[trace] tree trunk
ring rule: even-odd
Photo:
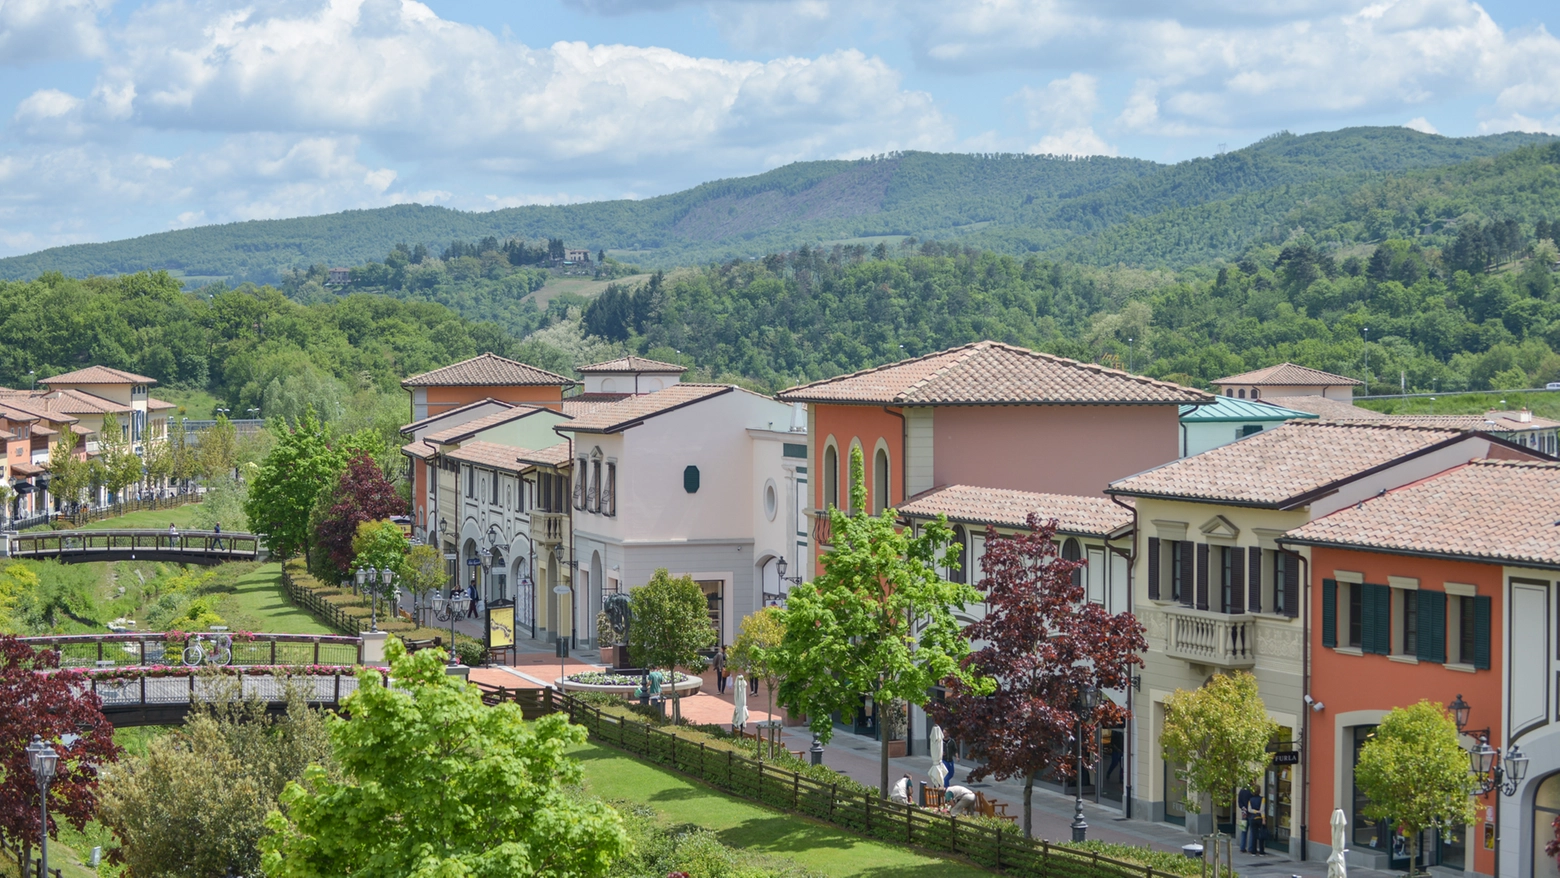
[[[1410,859],[1408,872],[1409,878],[1414,878],[1418,875],[1417,862],[1419,858],[1420,833],[1416,831],[1411,834],[1409,847],[1410,855]]]
[[[677,687],[677,672],[675,666],[669,673],[668,677],[673,692],[672,696],[673,704],[673,726],[680,724],[680,691]]]
[[[1032,796],[1035,772],[1030,772],[1025,778],[1023,808],[1023,830],[1025,839],[1032,839]]]
[[[887,735],[880,718],[878,728],[880,743],[880,798],[886,800],[889,795],[889,775],[890,771],[889,756],[889,743]]]

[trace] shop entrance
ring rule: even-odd
[[[1281,726],[1274,734],[1270,748],[1274,751],[1274,758],[1267,769],[1262,792],[1264,799],[1264,815],[1267,833],[1265,845],[1269,849],[1288,853],[1290,846],[1291,827],[1293,816],[1293,781],[1295,765],[1285,763],[1292,757],[1282,754],[1296,754],[1299,749],[1293,737],[1293,729]]]

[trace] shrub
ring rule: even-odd
[[[1158,851],[1126,844],[1091,840],[1078,843],[1066,842],[1057,846],[1073,850],[1080,850],[1099,853],[1103,857],[1151,868],[1157,871],[1193,878],[1202,875],[1202,859],[1189,859],[1178,852]]]
[[[723,878],[813,878],[816,874],[788,858],[729,847],[713,832],[694,824],[663,825],[656,821],[657,812],[645,806],[619,802],[611,802],[621,814],[633,840],[632,853],[616,862],[609,873],[610,878],[639,878],[643,876],[662,876],[680,873],[690,876],[719,876]]]

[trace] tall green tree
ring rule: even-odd
[[[429,606],[428,597],[430,593],[443,587],[447,577],[442,556],[436,547],[424,544],[411,546],[402,562],[398,575],[401,582],[413,595],[419,607],[425,609]]]
[[[312,563],[313,534],[309,524],[310,514],[321,494],[331,486],[345,465],[345,453],[335,445],[331,430],[307,410],[296,426],[290,427],[277,419],[269,427],[276,435],[277,441],[260,465],[251,485],[244,509],[250,528],[266,535],[270,551],[283,558],[301,553]]]
[[[582,768],[566,751],[585,742],[585,732],[558,713],[527,722],[516,702],[485,706],[476,688],[447,675],[441,655],[427,649],[410,656],[397,638],[388,640],[386,652],[396,686],[385,687],[379,671],[365,670],[361,685],[344,703],[348,719],[332,718],[329,737],[345,779],[333,780],[321,769],[311,769],[303,784],[290,784],[282,797],[283,811],[269,817],[270,834],[262,843],[264,873],[272,878],[400,878],[404,876],[498,878],[558,876],[596,878],[627,852],[628,840],[617,811],[578,792]]]
[[[960,562],[944,517],[915,532],[898,527],[892,508],[876,516],[867,514],[861,448],[852,448],[850,466],[850,514],[831,507],[832,547],[822,558],[823,574],[790,590],[784,615],[785,634],[772,659],[780,674],[779,703],[786,708],[807,715],[811,729],[825,743],[833,736],[832,714],[851,716],[862,708],[862,698],[869,697],[884,707],[893,700],[925,705],[930,690],[952,677],[968,690],[988,694],[993,687],[961,664],[971,649],[952,611],[980,602],[980,593],[970,586],[947,581],[938,571]],[[880,795],[887,798],[889,770],[887,734],[880,734]]]
[[[675,684],[677,668],[685,668],[696,673],[704,668],[705,661],[700,652],[716,643],[716,633],[710,621],[707,601],[701,589],[691,576],[671,577],[665,567],[655,571],[648,583],[630,591],[630,598],[633,623],[629,629],[630,654],[647,668],[666,669],[670,674],[675,719],[680,721],[680,694]]]
[[[138,482],[142,477],[142,462],[135,452],[132,443],[117,419],[112,413],[104,414],[99,437],[99,459],[101,484],[118,499],[125,488]]]
[[[47,467],[50,474],[50,491],[58,499],[71,503],[80,502],[82,493],[90,482],[90,466],[86,461],[79,459],[76,453],[77,436],[67,428],[58,441],[51,445],[49,461]]]
[[[1228,803],[1233,814],[1239,789],[1257,783],[1271,758],[1266,748],[1279,725],[1268,717],[1255,677],[1245,670],[1232,673],[1217,675],[1197,690],[1176,690],[1165,702],[1164,725],[1160,740],[1165,759],[1184,764],[1183,774],[1190,792],[1185,807],[1195,813],[1201,809],[1201,794]]]
[[[1408,834],[1410,850],[1410,877],[1418,873],[1421,831],[1431,827],[1460,827],[1476,821],[1473,795],[1476,789],[1467,754],[1459,744],[1456,723],[1442,704],[1422,700],[1416,704],[1391,710],[1362,747],[1355,769],[1355,783],[1371,802],[1363,814],[1373,820],[1384,820]]]
[[[208,481],[223,476],[231,477],[238,462],[239,453],[236,429],[225,415],[219,413],[213,426],[199,432],[194,450],[197,469],[201,477]]]

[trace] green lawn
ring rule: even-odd
[[[171,508],[152,510],[140,510],[116,517],[97,521],[84,525],[82,529],[140,529],[145,528],[165,530],[171,522],[182,530],[192,529],[195,512],[199,504],[192,503]]]
[[[534,300],[539,308],[545,309],[550,301],[562,292],[569,292],[589,298],[593,298],[605,290],[608,285],[614,283],[631,288],[649,280],[650,274],[627,276],[614,281],[598,281],[588,277],[554,277],[534,293]]]
[[[281,562],[271,562],[260,564],[240,562],[221,565],[217,579],[211,584],[212,593],[220,595],[215,610],[235,629],[269,633],[306,634],[337,634],[306,611],[292,604],[281,584]]]
[[[605,747],[588,744],[573,751],[583,764],[588,792],[607,800],[628,800],[653,807],[668,823],[695,823],[716,833],[726,845],[789,858],[805,867],[830,876],[873,878],[908,878],[912,876],[943,877],[992,874],[976,866],[862,838],[836,828],[738,799]]]
[[[1560,392],[1534,392],[1510,391],[1498,394],[1444,394],[1433,397],[1419,397],[1400,399],[1358,400],[1357,405],[1387,414],[1417,415],[1482,414],[1490,410],[1513,410],[1527,407],[1540,417],[1560,419]]]

